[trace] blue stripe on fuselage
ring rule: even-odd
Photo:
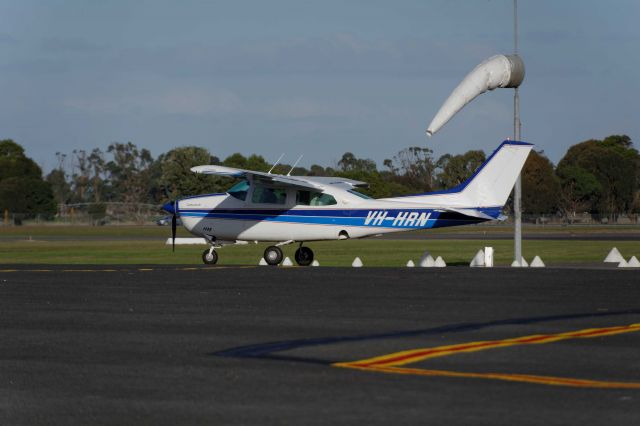
[[[307,224],[326,225],[378,227],[408,229],[438,227],[481,222],[485,220],[453,212],[443,212],[430,209],[294,209],[290,210],[262,209],[215,209],[211,210],[193,209],[180,209],[180,215],[186,217],[211,218],[233,220],[264,221]],[[477,210],[496,218],[500,213],[500,207]]]

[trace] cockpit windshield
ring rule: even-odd
[[[238,199],[244,201],[246,198],[249,187],[249,182],[246,180],[242,180],[231,187],[227,192],[228,194]]]

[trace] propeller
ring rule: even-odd
[[[172,251],[175,252],[176,229],[177,227],[177,201],[170,201],[163,205],[163,210],[164,210],[172,215],[171,220],[171,225]]]

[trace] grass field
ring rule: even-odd
[[[175,254],[164,243],[170,232],[169,227],[145,226],[121,226],[101,227],[79,226],[26,226],[22,227],[0,227],[0,264],[201,264],[201,253],[207,246],[177,245]],[[425,232],[420,240],[385,240],[373,239],[309,243],[322,266],[349,266],[358,255],[366,266],[404,266],[409,259],[417,261],[426,249],[435,257],[441,255],[449,265],[468,264],[478,249],[488,246],[494,247],[496,265],[507,265],[512,262],[513,240],[469,240],[457,239],[437,240],[429,239],[429,232]],[[577,263],[597,263],[602,261],[610,249],[616,245],[626,258],[635,255],[640,258],[640,233],[637,241],[524,240],[523,254],[528,261],[538,254],[547,265]],[[220,264],[257,264],[267,244],[241,246],[228,246],[219,250]],[[488,231],[486,226],[462,227],[448,232],[482,233]],[[564,228],[543,227],[544,232],[558,233],[571,232]],[[297,245],[283,246],[285,255],[292,258]],[[177,236],[189,236],[184,230],[180,229]],[[503,227],[499,232],[511,232],[510,228]],[[612,227],[605,227],[607,235],[612,233]],[[638,232],[637,226],[625,231]],[[598,228],[590,228],[588,232],[598,232]],[[495,234],[497,227],[490,227],[491,232]]]

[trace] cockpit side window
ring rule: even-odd
[[[227,193],[237,199],[244,201],[246,198],[249,187],[249,182],[246,180],[242,180],[230,188]]]
[[[296,198],[296,204],[299,205],[321,206],[330,205],[336,205],[337,203],[334,197],[330,194],[312,191],[302,191],[297,191]]]
[[[271,188],[256,184],[252,196],[252,203],[269,204],[277,204],[282,205],[286,203],[286,189],[276,188]]]

